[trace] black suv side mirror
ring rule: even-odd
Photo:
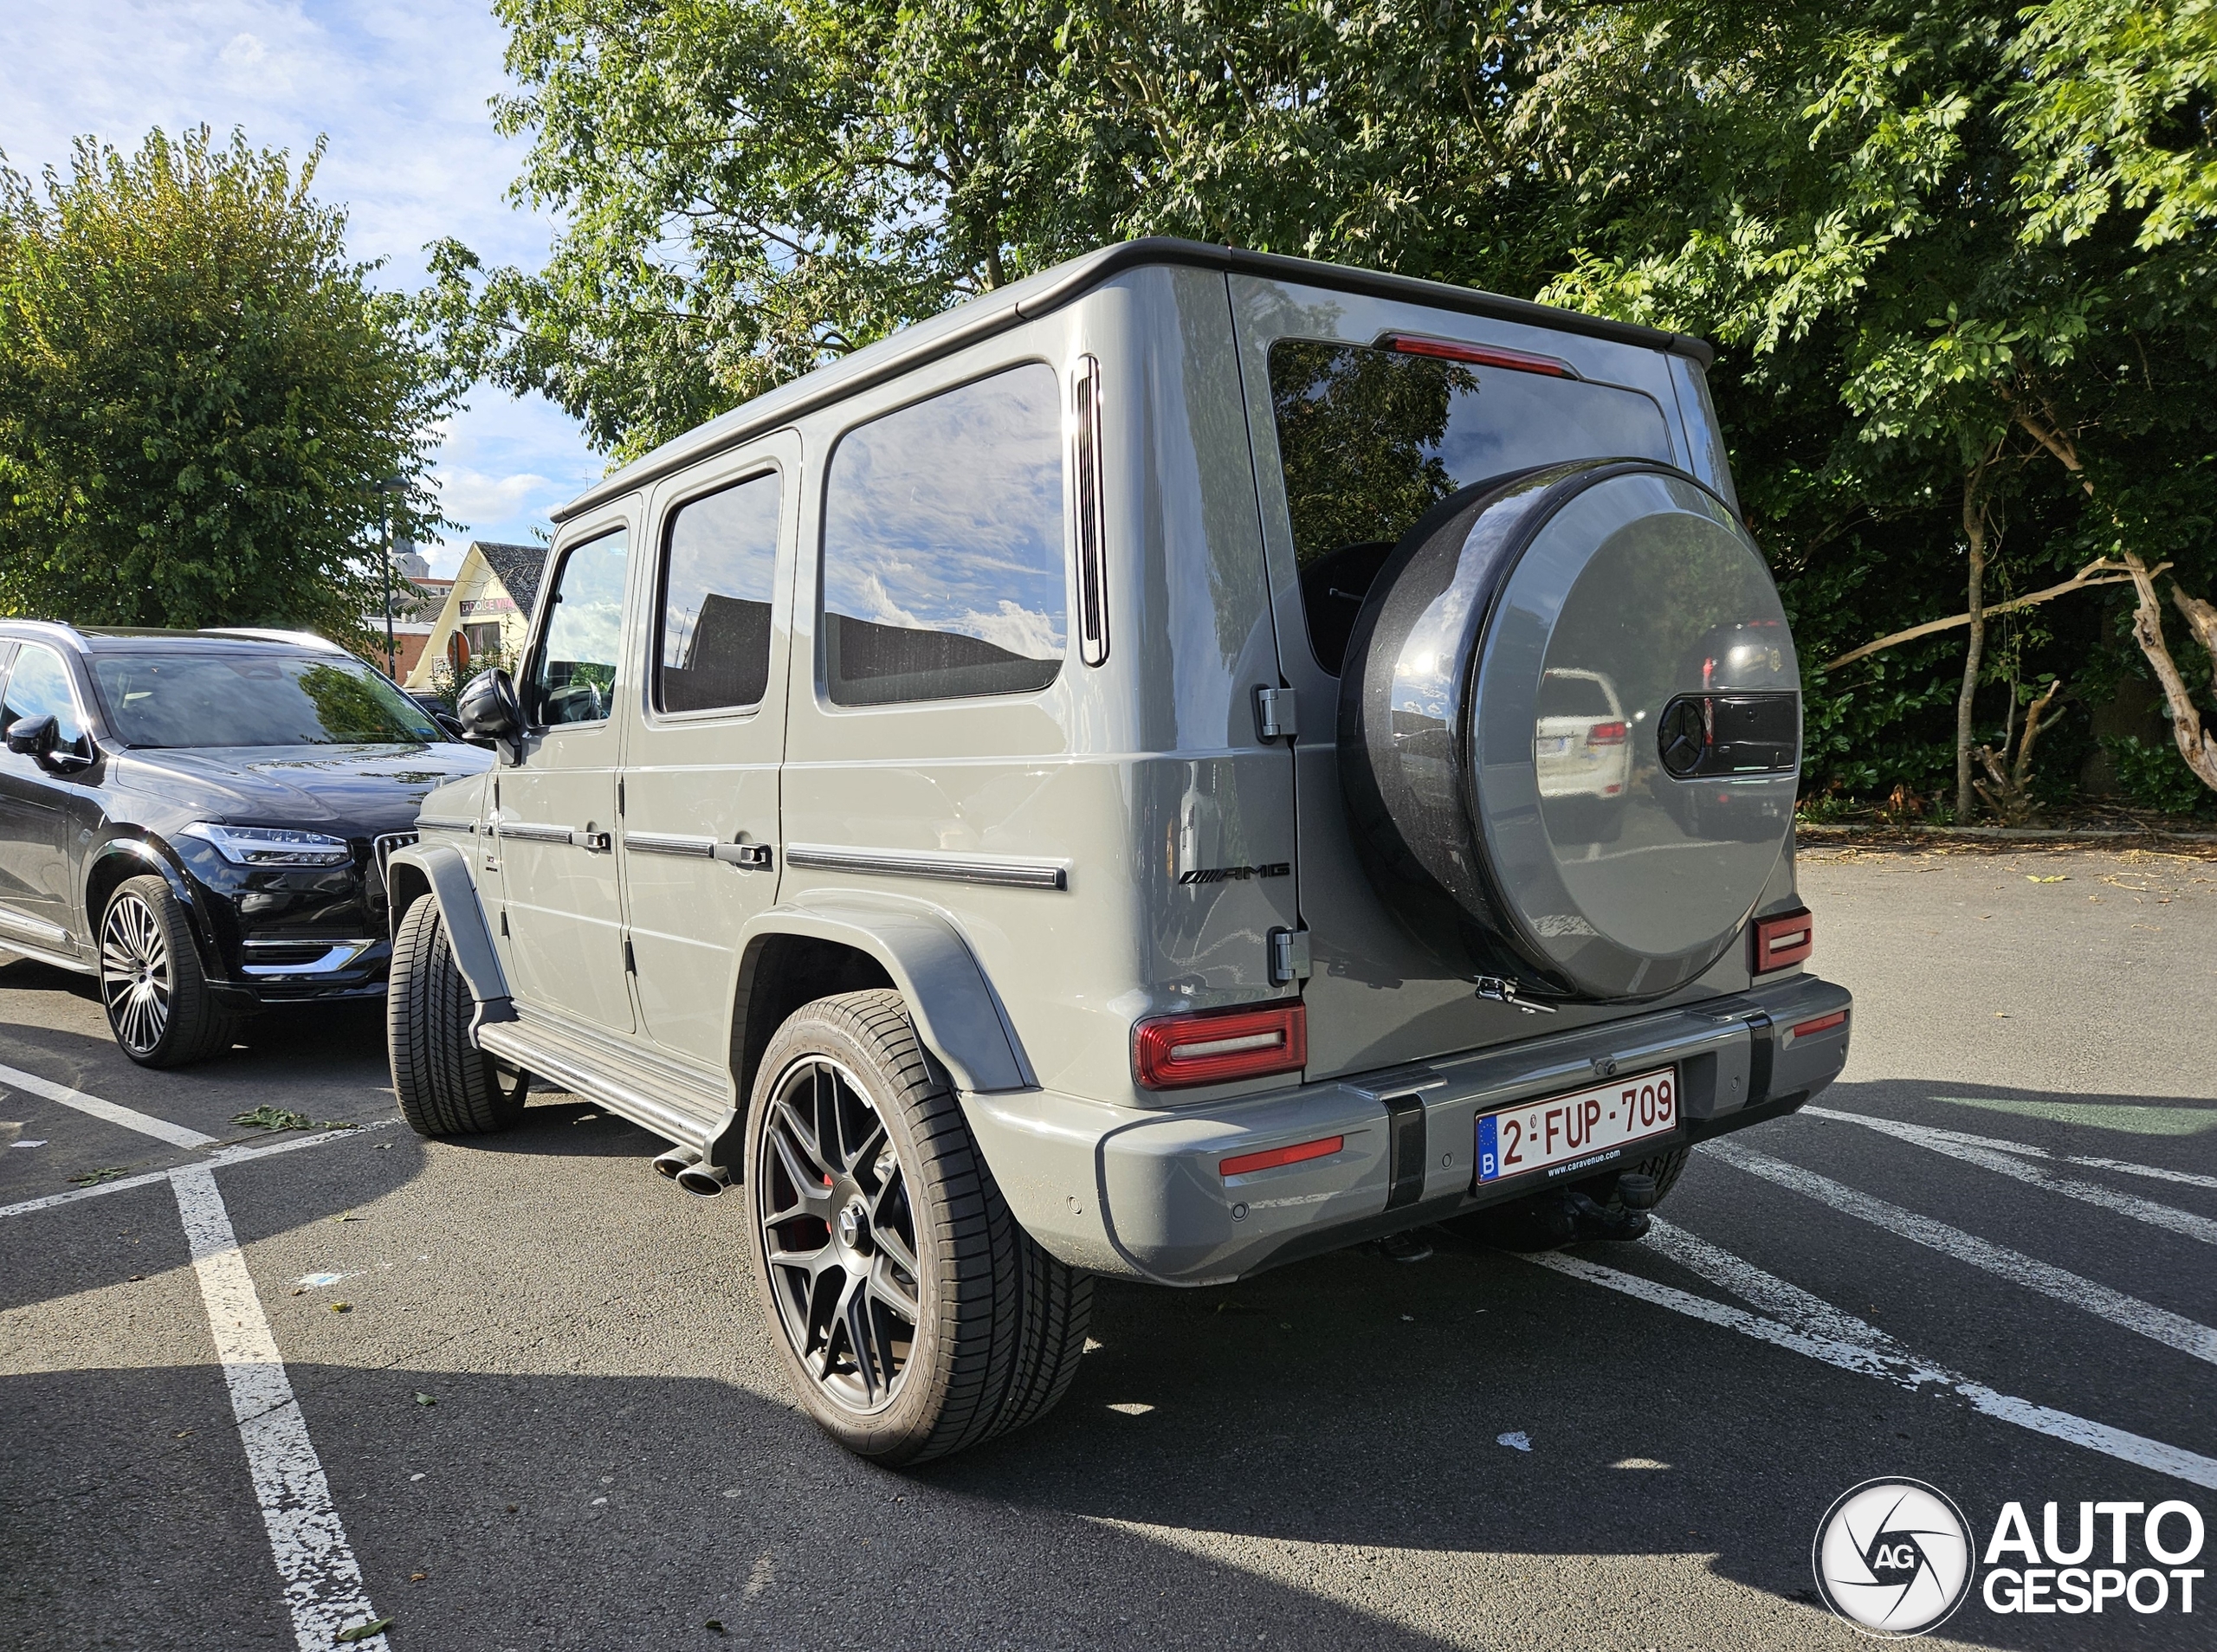
[[[43,760],[54,752],[58,743],[58,726],[56,720],[51,713],[18,718],[8,727],[5,737],[6,748],[12,754]]]
[[[495,667],[472,679],[457,695],[456,713],[465,739],[475,744],[498,746],[505,741],[513,746],[523,729],[520,708],[514,682],[507,671]],[[520,752],[510,757],[515,761]]]

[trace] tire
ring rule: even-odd
[[[759,1295],[799,1404],[828,1434],[854,1454],[895,1467],[946,1455],[1043,1416],[1067,1391],[1083,1352],[1091,1304],[1091,1279],[1047,1255],[1017,1224],[973,1139],[947,1076],[923,1048],[897,991],[874,989],[815,1000],[788,1018],[766,1049],[749,1106],[745,1178]]]
[[[163,877],[150,874],[125,881],[113,894],[100,920],[99,981],[110,1026],[120,1048],[133,1062],[152,1068],[175,1068],[201,1061],[230,1047],[238,1029],[238,1018],[217,1009],[207,983],[184,909]]]
[[[443,1137],[492,1133],[512,1127],[523,1111],[528,1081],[520,1074],[513,1085],[503,1085],[492,1056],[475,1047],[469,1034],[475,1003],[448,941],[442,912],[435,898],[425,894],[409,907],[395,938],[387,997],[388,1047],[396,1095],[404,1120],[421,1136]]]

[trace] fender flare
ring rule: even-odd
[[[189,879],[157,840],[136,836],[115,836],[104,841],[86,858],[80,883],[80,897],[84,905],[87,935],[91,937],[95,961],[99,956],[100,924],[105,913],[92,910],[87,894],[101,864],[112,859],[128,860],[145,871],[162,876],[184,913],[204,977],[215,981],[224,978],[206,915]]]
[[[478,1007],[471,1029],[473,1042],[478,1029],[488,1023],[516,1020],[511,995],[463,852],[450,844],[415,844],[398,849],[387,862],[388,908],[396,934],[401,917],[414,900],[426,893],[437,901],[454,957]]]
[[[758,942],[775,935],[796,935],[845,945],[872,957],[885,969],[909,1006],[919,1036],[966,1093],[990,1093],[1033,1089],[1038,1084],[1016,1030],[969,945],[954,925],[934,907],[898,900],[843,893],[772,906],[744,924],[736,945],[741,960],[748,960]]]

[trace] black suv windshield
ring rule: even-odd
[[[236,747],[437,742],[447,738],[421,708],[366,666],[343,656],[247,652],[135,651],[94,655],[91,668],[113,735],[133,747]]]

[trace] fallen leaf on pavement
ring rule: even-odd
[[[338,1642],[356,1642],[367,1640],[381,1634],[391,1626],[392,1621],[389,1618],[377,1618],[339,1631],[333,1638]]]
[[[416,1404],[421,1406],[436,1406],[437,1401],[434,1397],[423,1392],[417,1391],[413,1397]]]
[[[128,1173],[129,1166],[101,1167],[68,1178],[74,1186],[91,1186]]]
[[[338,1313],[350,1313],[353,1307],[350,1301],[336,1300],[327,1304],[328,1311]]]

